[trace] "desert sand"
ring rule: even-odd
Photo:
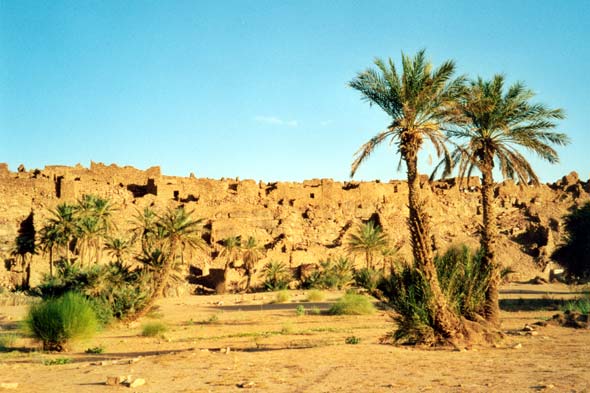
[[[324,310],[342,293],[326,291],[326,299],[318,303],[306,303],[306,291],[292,291],[290,303],[270,304],[275,298],[273,292],[239,295],[189,296],[162,299],[155,313],[133,325],[114,324],[91,339],[74,343],[72,350],[66,353],[43,353],[29,338],[18,338],[13,345],[17,350],[0,353],[0,383],[18,383],[18,392],[109,392],[120,391],[147,392],[235,392],[245,390],[264,392],[531,392],[539,391],[574,392],[590,392],[590,375],[588,371],[590,330],[552,326],[536,326],[533,333],[522,331],[525,325],[550,318],[561,301],[576,295],[576,290],[561,284],[508,284],[502,288],[502,328],[507,337],[496,347],[475,347],[462,350],[444,349],[426,349],[381,344],[379,340],[394,328],[391,317],[384,309],[371,316],[346,316],[314,315],[312,311]],[[4,334],[16,329],[26,310],[26,306],[0,306],[0,325]],[[162,337],[143,337],[141,324],[155,320],[165,323],[170,328]],[[106,385],[107,377],[130,376],[146,380],[145,385],[133,388]],[[99,346],[105,349],[103,354],[86,354],[85,349]],[[50,365],[50,361],[66,357],[71,363]],[[357,345],[346,344],[346,338],[353,336],[361,340]],[[306,315],[297,315],[297,305],[305,307]]]

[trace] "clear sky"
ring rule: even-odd
[[[358,147],[388,124],[388,118],[376,107],[369,107],[347,83],[359,72],[372,65],[374,57],[391,57],[399,64],[401,51],[411,54],[424,47],[435,66],[448,58],[456,60],[459,73],[488,78],[495,73],[504,73],[510,82],[522,80],[537,93],[536,101],[565,109],[568,118],[560,123],[559,130],[570,135],[573,144],[560,150],[561,165],[549,165],[531,159],[543,181],[552,181],[575,169],[585,181],[590,173],[590,1],[374,1],[282,0],[198,1],[54,1],[0,0],[0,162],[7,162],[13,171],[22,163],[29,169],[55,164],[88,166],[90,161],[131,165],[142,168],[160,164],[163,174],[217,178],[236,177],[270,181],[321,178],[347,179],[352,158]],[[405,173],[396,171],[398,158],[393,147],[383,146],[364,164],[355,178],[363,180],[404,178]],[[419,170],[426,174],[432,170],[425,150]]]

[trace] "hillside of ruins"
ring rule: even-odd
[[[407,208],[407,186],[405,181],[341,182],[330,179],[313,179],[300,182],[258,182],[253,180],[197,178],[192,174],[188,177],[164,176],[158,166],[146,170],[91,162],[90,167],[47,166],[43,169],[26,170],[22,165],[16,172],[11,172],[6,164],[0,164],[0,259],[4,262],[0,267],[0,287],[15,288],[22,274],[11,252],[19,229],[25,220],[31,220],[37,231],[48,218],[50,209],[63,202],[73,202],[85,194],[93,194],[110,199],[117,206],[116,229],[123,234],[129,229],[131,218],[145,207],[163,208],[182,204],[205,222],[210,253],[189,256],[187,274],[201,280],[224,264],[216,258],[216,250],[221,240],[230,236],[254,236],[266,251],[259,267],[271,260],[282,261],[294,269],[301,265],[316,264],[328,258],[347,255],[347,238],[363,222],[373,220],[381,225],[393,243],[402,246],[397,256],[408,259],[411,255],[406,226]],[[590,200],[590,181],[584,181],[573,172],[555,182],[535,187],[525,187],[506,180],[496,185],[495,190],[500,236],[498,243],[498,256],[503,265],[513,271],[509,278],[516,281],[546,275],[553,266],[549,256],[562,237],[561,228],[563,217],[571,207]],[[431,182],[423,175],[421,184],[422,192],[428,196],[428,210],[431,216],[435,247],[441,251],[451,244],[464,243],[477,248],[481,216],[479,178],[474,177],[459,185],[454,179]],[[35,285],[48,270],[46,257],[40,253],[32,258],[30,284]],[[240,269],[233,271],[232,281],[240,281]]]

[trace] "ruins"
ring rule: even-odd
[[[283,261],[293,268],[303,264],[313,264],[330,257],[347,254],[346,237],[363,222],[372,219],[381,225],[392,241],[403,245],[399,255],[409,258],[411,254],[406,225],[407,209],[407,186],[405,181],[342,182],[329,179],[313,179],[300,182],[257,182],[253,180],[225,179],[218,180],[194,177],[163,176],[158,166],[146,170],[91,162],[90,167],[47,166],[43,169],[26,170],[22,165],[15,173],[10,171],[7,164],[0,164],[0,258],[4,263],[0,268],[0,287],[14,287],[16,271],[11,251],[20,226],[32,213],[33,224],[37,230],[43,226],[49,214],[48,210],[63,202],[73,202],[85,194],[93,194],[111,199],[118,208],[117,227],[122,234],[130,226],[129,220],[146,206],[161,208],[181,203],[194,212],[194,216],[204,219],[210,232],[209,243],[213,246],[228,236],[254,236],[267,250],[261,265],[271,260]],[[560,229],[563,215],[573,206],[590,200],[590,181],[583,181],[573,172],[556,182],[528,188],[507,180],[496,185],[496,210],[499,225],[498,258],[503,265],[514,270],[514,279],[527,279],[541,274],[550,264],[549,255],[562,236]],[[427,196],[436,249],[443,250],[450,244],[463,243],[476,247],[481,220],[479,178],[475,177],[458,185],[455,179],[430,182],[427,176],[422,176],[421,186],[423,194]],[[40,253],[32,258],[31,283],[38,282],[47,269],[46,257]],[[214,257],[207,261],[197,256],[188,262],[200,269],[206,264],[217,265]]]

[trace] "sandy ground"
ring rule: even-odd
[[[540,285],[510,284],[502,289],[502,323],[507,338],[496,348],[474,348],[463,351],[418,349],[380,344],[379,340],[394,326],[385,311],[369,316],[296,315],[295,308],[301,304],[307,311],[327,308],[340,293],[327,293],[324,302],[313,304],[303,302],[307,294],[293,290],[291,303],[268,305],[274,298],[273,293],[217,296],[192,296],[164,299],[152,319],[141,320],[136,326],[115,325],[89,340],[76,343],[72,351],[64,354],[47,354],[35,349],[35,343],[22,337],[13,344],[21,350],[0,353],[0,383],[19,383],[18,392],[234,392],[246,390],[261,392],[527,392],[543,391],[564,392],[590,392],[590,330],[578,330],[554,326],[539,327],[534,335],[526,335],[521,330],[525,324],[549,318],[560,299],[571,297],[570,287],[555,284]],[[3,335],[15,329],[26,310],[26,306],[0,306],[0,321]],[[120,375],[146,379],[146,385],[134,388],[105,385],[107,377]],[[141,337],[142,324],[154,320],[165,322],[169,328],[164,337]],[[47,365],[48,361],[66,357],[72,361],[68,365]],[[103,345],[104,354],[85,354],[85,349]],[[353,345],[344,343],[349,336],[360,338],[360,343]]]

